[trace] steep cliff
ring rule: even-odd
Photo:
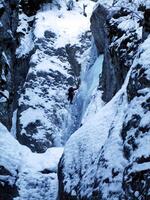
[[[18,2],[16,1],[1,1],[0,6],[0,64],[1,62],[0,71],[0,91],[1,89],[0,98],[0,121],[7,126],[10,130],[11,126],[12,110],[13,92],[14,88],[13,79],[14,79],[13,75],[15,59],[15,52],[14,54],[17,44],[17,39],[15,35],[16,34],[18,13]]]
[[[62,146],[64,143],[65,134],[65,129],[68,124],[68,118],[73,116],[68,105],[67,96],[66,94],[69,86],[74,86],[76,83],[76,79],[79,77],[80,73],[82,57],[83,52],[90,48],[91,42],[91,35],[89,31],[89,22],[85,16],[79,12],[81,7],[76,7],[75,10],[66,11],[66,7],[58,8],[55,4],[51,4],[52,8],[50,9],[49,5],[45,5],[35,16],[36,20],[35,20],[32,39],[29,44],[30,48],[33,42],[34,46],[34,51],[28,64],[29,70],[23,87],[21,92],[21,96],[19,100],[17,127],[17,138],[20,143],[26,145],[33,151],[40,152],[44,152],[47,148],[55,146]],[[21,52],[21,59],[23,51],[21,47],[18,51],[18,56]],[[26,20],[31,20],[31,17],[27,17]],[[77,23],[80,19],[80,24]],[[75,26],[70,23],[75,23]],[[27,37],[27,32],[24,36]],[[32,115],[32,118],[28,117]],[[22,20],[25,20],[23,17]]]

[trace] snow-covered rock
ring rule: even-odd
[[[139,10],[141,4],[145,5],[146,1],[137,1],[133,3],[130,1],[115,1],[112,8],[105,4],[110,13],[107,22],[107,26],[108,39],[105,51],[109,51],[110,65],[114,67],[104,72],[106,64],[105,61],[108,57],[104,52],[104,62],[102,74],[102,78],[111,85],[113,77],[111,69],[116,73],[116,82],[119,87],[116,87],[115,96],[99,110],[97,114],[92,113],[92,117],[86,118],[86,121],[81,128],[76,131],[70,138],[66,144],[64,152],[59,165],[59,196],[61,200],[72,199],[91,199],[116,200],[149,199],[149,157],[150,155],[149,140],[150,129],[149,124],[149,115],[150,111],[149,102],[150,91],[149,70],[150,64],[149,59],[150,52],[149,43],[150,45],[149,30],[145,41],[143,41],[141,19],[143,19],[145,10]],[[109,86],[107,87],[102,87],[105,93],[109,92]],[[117,73],[123,73],[121,80],[117,79],[121,76]],[[100,15],[95,13],[92,20]],[[100,31],[100,39],[102,35]],[[106,77],[110,77],[108,80]]]
[[[122,131],[122,135],[124,143],[124,154],[126,158],[127,158],[129,162],[124,171],[123,187],[125,191],[125,197],[129,199],[135,199],[133,198],[142,199],[150,199],[149,187],[150,159],[149,161],[150,155],[150,151],[149,147],[150,139],[150,124],[149,120],[150,112],[150,106],[149,102],[150,98],[150,65],[149,61],[150,57],[150,51],[149,47],[150,41],[150,37],[147,38],[139,48],[139,51],[136,59],[135,59],[133,68],[127,89],[128,91],[128,96],[129,102],[128,111],[125,118]]]
[[[15,51],[17,43],[17,39],[14,37],[17,35],[15,35],[17,27],[17,22],[18,22],[17,18],[18,14],[18,8],[14,9],[13,10],[13,5],[14,7],[17,5],[17,1],[14,0],[13,3],[7,2],[9,1],[4,1],[2,0],[0,3],[0,64],[1,62],[0,69],[0,121],[4,124],[9,128],[11,128],[11,124],[12,112],[11,113],[12,107],[12,95],[14,88],[12,82],[13,84],[13,73],[12,73],[15,60]]]
[[[29,69],[19,102],[17,126],[17,138],[21,143],[30,147],[32,151],[43,152],[48,148],[54,146],[61,146],[64,144],[65,132],[68,121],[68,117],[70,114],[70,108],[66,95],[68,87],[75,84],[76,80],[80,74],[82,58],[82,54],[91,46],[91,41],[90,24],[89,20],[90,14],[86,17],[79,11],[81,10],[80,5],[69,11],[64,7],[59,10],[57,8],[49,9],[48,4],[44,11],[42,10],[37,13],[34,27],[34,47],[35,51],[30,60]],[[28,43],[28,39],[23,41],[27,43],[32,47],[32,43]],[[17,50],[22,54],[22,48]],[[27,16],[24,20],[29,20]],[[89,6],[93,6],[92,2]]]

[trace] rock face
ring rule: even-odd
[[[4,140],[3,139],[4,134],[7,137],[8,132],[6,128],[0,123],[1,136],[0,143],[1,147],[0,148],[1,153],[0,164],[0,198],[3,199],[10,200],[18,196],[18,186],[17,188],[16,183],[18,176],[18,170],[16,166],[15,165],[16,163],[13,159],[13,162],[12,163],[10,157],[10,153],[9,156],[5,154],[5,151],[8,151],[7,148],[3,149],[3,145],[7,145],[5,146],[6,148],[8,143],[9,145],[9,140],[7,140],[7,142]],[[7,160],[8,156],[10,160],[9,161]],[[10,167],[8,167],[9,165],[10,163]],[[10,149],[10,146],[9,147]]]
[[[1,1],[0,6],[0,42],[1,46],[0,51],[0,60],[1,64],[0,69],[0,83],[1,81],[0,88],[1,92],[0,97],[0,121],[4,124],[9,128],[11,127],[12,109],[12,104],[13,84],[13,73],[12,73],[14,65],[15,59],[15,54],[14,54],[16,47],[17,43],[17,39],[15,37],[17,26],[17,18],[18,14],[17,9],[17,1],[10,2],[8,1]],[[4,93],[6,97],[3,96]]]
[[[13,111],[17,108],[18,103],[18,99],[22,85],[23,85],[27,75],[29,67],[28,64],[32,53],[29,51],[33,50],[31,49],[25,54],[21,57],[16,57],[17,48],[22,42],[22,38],[24,38],[26,32],[27,34],[31,32],[32,27],[33,23],[33,19],[29,20],[26,29],[24,26],[24,31],[18,28],[22,21],[19,16],[19,12],[22,12],[22,8],[18,0],[13,0],[9,1],[1,1],[0,6],[0,41],[1,45],[0,52],[0,59],[1,63],[0,72],[0,92],[1,90],[0,96],[1,100],[0,101],[1,106],[0,107],[0,120],[9,130],[13,124],[11,120],[13,115]]]
[[[66,76],[58,70],[55,70],[55,67],[60,68],[61,63],[64,67],[67,61],[66,53],[64,48],[56,49],[56,51],[53,47],[55,39],[55,33],[49,32],[45,32],[45,38],[40,39],[35,42],[35,53],[32,57],[33,60],[35,59],[33,58],[38,56],[38,60],[31,61],[28,74],[19,103],[20,106],[18,111],[18,115],[17,138],[21,143],[30,147],[34,151],[41,152],[45,151],[48,147],[57,146],[61,146],[61,137],[57,135],[58,131],[61,136],[61,129],[63,122],[62,118],[65,118],[65,116],[61,118],[59,115],[60,112],[63,115],[62,109],[65,109],[65,105],[67,102],[62,100],[65,94],[65,90],[67,90],[68,81]],[[54,55],[58,55],[60,63],[54,62],[52,58]],[[43,70],[42,67],[46,69],[51,65],[53,66],[52,69]],[[47,43],[51,43],[51,47],[47,48]],[[29,115],[36,116],[32,118],[28,118]],[[40,64],[37,66],[37,62]],[[55,101],[55,105],[53,104]]]
[[[104,54],[104,60],[103,67],[102,78],[100,82],[100,86],[104,92],[102,97],[105,102],[108,102],[116,93],[121,87],[124,81],[130,66],[133,61],[134,55],[139,44],[141,39],[136,31],[136,26],[134,25],[129,28],[133,29],[127,33],[125,29],[121,28],[124,22],[121,24],[118,19],[123,16],[128,24],[128,17],[131,13],[131,11],[124,9],[126,8],[121,7],[116,10],[112,11],[101,5],[98,5],[96,9],[95,9],[91,18],[91,29],[99,52]],[[135,23],[137,22],[132,22]]]
[[[150,9],[146,9],[145,7],[144,14],[144,18],[143,31],[143,39],[146,39],[150,32]]]
[[[107,70],[107,56],[106,59],[106,66],[104,61],[104,72],[102,80],[102,86],[106,92],[106,98],[107,96],[107,91],[109,91],[109,83],[111,88],[113,84],[115,86],[111,89],[112,93],[112,96],[119,90],[124,81],[128,71],[133,62],[136,53],[136,49],[137,49],[141,41],[141,37],[137,31],[137,25],[139,29],[140,27],[136,21],[132,20],[129,23],[133,23],[131,27],[129,27],[129,29],[126,33],[126,29],[123,29],[124,23],[128,23],[128,18],[127,16],[129,16],[132,14],[127,10],[124,8],[119,9],[116,13],[112,15],[110,22],[108,22],[108,27],[110,27],[110,29],[108,29],[110,41],[109,45],[110,44],[108,51],[110,52],[111,62],[111,67],[113,67],[108,70],[113,71],[114,75],[113,74],[113,79],[112,81],[110,77],[108,77],[108,88],[107,85],[107,77],[109,73],[105,71],[105,65]],[[124,17],[124,22],[118,23],[120,17]],[[117,38],[116,40],[113,38]],[[104,91],[104,95],[105,97],[105,93]],[[112,77],[111,73],[110,76]]]
[[[150,161],[149,158],[149,151],[148,146],[150,130],[149,122],[150,106],[149,102],[150,100],[150,79],[148,70],[150,66],[149,62],[143,61],[145,59],[145,55],[149,55],[149,48],[145,48],[145,45],[150,42],[150,37],[141,45],[139,54],[139,58],[137,59],[132,71],[127,89],[128,94],[129,106],[128,112],[126,115],[121,134],[123,139],[124,145],[124,153],[125,157],[129,160],[129,164],[126,167],[124,171],[123,187],[125,191],[125,199],[132,199],[136,198],[149,199],[150,195],[148,191],[149,183],[149,176],[150,170],[148,165]]]
[[[68,37],[60,40],[59,37],[62,37],[65,31],[60,30],[62,35],[60,35],[57,29],[57,26],[49,28],[45,29],[45,25],[50,17],[60,26],[63,26],[60,23],[64,24],[63,20],[68,20],[68,16],[64,17],[63,9],[59,11],[56,5],[53,5],[56,10],[61,13],[54,16],[54,12],[52,8],[49,12],[42,13],[42,12],[37,13],[35,21],[33,17],[25,16],[21,16],[20,25],[18,29],[20,35],[22,34],[20,47],[17,49],[18,63],[23,63],[18,72],[22,71],[22,75],[26,74],[24,81],[21,82],[25,84],[20,88],[19,93],[20,94],[19,105],[17,115],[17,138],[20,143],[29,147],[33,152],[43,152],[47,150],[47,148],[55,146],[62,146],[65,140],[63,140],[68,119],[70,115],[70,111],[66,94],[69,86],[72,86],[76,84],[76,78],[79,78],[81,67],[81,57],[84,51],[85,51],[91,46],[91,35],[88,29],[85,32],[81,30],[79,37],[74,41],[68,41]],[[25,46],[24,41],[29,41],[29,49],[24,51]],[[83,21],[85,17],[79,13],[79,15]],[[23,27],[25,23],[27,27]],[[41,25],[41,31],[39,28]],[[31,118],[27,116],[33,116]]]
[[[105,45],[105,43],[107,39],[106,40],[107,36],[107,31],[105,25],[107,17],[109,13],[108,9],[103,6],[104,5],[99,4],[95,10],[93,12],[91,18],[91,28],[92,34],[94,38],[95,43],[100,54],[104,53],[106,43]]]
[[[105,45],[97,42],[98,34],[102,37],[102,31],[97,29],[99,27],[94,25],[96,36],[95,40],[100,52],[104,52],[104,59],[102,77],[101,81],[103,93],[103,98],[106,102],[113,99],[108,103],[94,116],[90,119],[77,131],[73,134],[67,143],[59,165],[58,177],[59,175],[59,197],[63,200],[91,200],[96,200],[100,199],[105,200],[123,200],[148,199],[150,198],[148,190],[149,186],[149,176],[150,170],[149,166],[150,162],[149,157],[150,153],[149,144],[149,136],[150,132],[149,119],[150,109],[149,105],[150,91],[150,73],[149,69],[150,65],[149,59],[150,51],[149,46],[150,42],[149,33],[144,34],[145,30],[149,30],[149,26],[145,28],[149,23],[144,22],[144,27],[141,26],[141,19],[145,18],[146,22],[149,17],[145,17],[148,9],[140,10],[141,4],[134,4],[130,1],[126,1],[126,6],[124,9],[121,1],[115,1],[114,6],[109,11],[109,17],[106,21],[107,25],[107,37],[103,38],[106,42]],[[100,24],[100,29],[104,30],[104,26],[98,16],[101,17],[100,11],[102,6],[98,6],[92,16],[91,23],[95,20]],[[104,45],[105,50],[101,50]]]

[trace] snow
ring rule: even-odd
[[[16,56],[17,54],[18,58],[22,57],[22,56],[27,54],[34,48],[33,37],[31,32],[27,33],[29,34],[25,34],[25,36],[21,39],[21,43],[19,47],[18,47],[16,51]]]
[[[150,124],[150,112],[149,112],[145,115],[144,115],[140,122],[140,127],[144,127],[148,124]]]
[[[34,48],[33,35],[31,30],[27,30],[29,29],[29,25],[28,23],[32,21],[33,21],[33,17],[29,17],[27,16],[23,13],[22,12],[19,16],[19,26],[17,28],[17,33],[22,35],[21,38],[20,45],[16,50],[16,54],[18,58],[19,58],[27,54]]]
[[[4,90],[4,91],[0,91],[1,94],[0,95],[1,95],[0,102],[7,102],[7,99],[9,98],[9,92],[7,90]],[[2,96],[3,93],[6,97]],[[7,97],[7,98],[6,98]]]
[[[65,68],[69,67],[68,63],[64,63],[59,60],[57,56],[50,56],[43,54],[41,54],[41,52],[37,50],[33,56],[32,55],[31,62],[33,63],[37,63],[35,70],[36,71],[40,71],[47,72],[54,71],[52,72],[58,71],[63,74],[63,75],[67,77],[69,76],[65,69],[64,70],[64,66]]]
[[[133,19],[128,18],[130,17],[125,18],[124,16],[124,20],[120,21],[122,22],[118,25],[118,28],[123,30],[127,32],[128,31],[134,29],[132,30],[139,28],[139,24]]]
[[[28,22],[33,20],[33,17],[29,17],[23,13],[22,13],[20,14],[19,15],[19,23],[17,28],[17,32],[20,33],[24,33],[24,35],[27,31],[28,26]]]
[[[3,2],[4,4],[3,0],[1,3],[0,1],[0,9],[3,8],[4,8]]]
[[[61,156],[63,152],[63,148],[61,147],[52,147],[54,148],[50,148],[43,154],[41,154],[33,153],[29,155],[28,156],[25,161],[25,165],[30,167],[26,167],[25,166],[25,170],[27,170],[27,168],[31,169],[29,170],[38,171],[42,171],[44,169],[48,169],[52,172],[57,172],[58,163]]]
[[[13,184],[14,184],[16,180],[16,176],[18,176],[17,185],[19,188],[19,193],[20,197],[16,198],[16,200],[23,200],[31,198],[35,199],[42,200],[42,192],[43,192],[45,188],[47,188],[47,193],[45,193],[45,200],[49,199],[52,194],[53,196],[52,200],[53,199],[55,200],[57,196],[57,176],[56,174],[59,160],[63,152],[63,148],[52,148],[48,149],[45,153],[37,154],[39,153],[32,153],[30,149],[18,143],[18,142],[8,131],[1,123],[0,126],[0,135],[1,133],[0,142],[0,165],[5,167],[5,168],[11,172],[12,176],[13,177],[1,176],[0,177],[1,180],[5,180],[8,179],[12,185]],[[52,173],[42,175],[41,171],[45,169],[47,169]],[[49,188],[45,187],[47,186],[45,185],[42,185],[44,180],[46,184],[51,188]],[[30,184],[34,185],[34,190],[33,188],[28,186],[28,184]],[[38,186],[40,185],[40,181],[42,181],[41,184],[41,191]],[[18,171],[19,174],[17,174],[17,169]],[[35,192],[37,193],[32,193]]]
[[[42,120],[42,124],[46,124],[48,123],[46,118],[43,117],[44,113],[44,110],[42,109],[38,109],[40,110],[36,109],[28,108],[28,109],[22,112],[21,115],[20,119],[21,123],[22,125],[23,123],[23,127],[26,127],[29,123],[33,122],[33,123],[37,120]],[[32,118],[29,118],[29,116],[32,116]],[[33,100],[34,102],[34,99]]]
[[[70,11],[65,10],[67,9],[62,9],[56,12],[56,10],[49,10],[44,12],[40,12],[37,14],[36,19],[35,29],[34,33],[37,38],[43,38],[44,36],[44,32],[47,30],[52,31],[50,32],[56,33],[56,38],[55,45],[54,43],[55,48],[65,47],[66,44],[70,44],[72,45],[76,44],[82,34],[88,30],[90,30],[90,17],[92,9],[94,5],[94,3],[90,1],[86,2],[87,6],[87,17],[85,17],[81,12],[80,14],[81,7],[84,3],[84,1],[79,1],[79,6],[74,9]]]
[[[99,89],[98,91],[96,87],[95,90],[94,89],[91,95],[90,102],[87,107],[82,118],[82,122],[80,123],[84,124],[85,123],[87,119],[91,119],[92,120],[94,114],[95,114],[103,107],[105,103],[102,100],[102,93]]]
[[[108,6],[112,6],[112,5],[114,1],[115,0],[99,0],[98,3],[100,3],[100,4]]]
[[[140,57],[138,63],[139,61],[139,64],[147,66],[149,66],[150,51],[149,44],[150,46],[150,36],[148,36],[148,38],[144,41],[139,50],[141,53]]]
[[[11,162],[9,166],[9,158],[5,160],[5,159],[2,158],[8,155],[10,156],[10,159],[14,159],[13,162],[17,162],[12,164],[15,166],[16,165],[22,165],[19,167],[23,168],[20,170],[26,171],[30,170],[35,171],[40,171],[44,169],[48,169],[54,172],[58,171],[57,170],[57,166],[60,158],[63,152],[63,148],[61,147],[54,147],[49,149],[44,153],[39,154],[37,153],[32,153],[30,149],[29,148],[18,143],[18,142],[8,131],[1,123],[0,126],[0,130],[1,134],[0,141],[0,152],[4,152],[3,153],[1,157],[1,165],[3,160],[5,166],[11,167]]]

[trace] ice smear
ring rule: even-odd
[[[89,117],[90,114],[92,116],[93,111],[94,113],[97,112],[97,102],[99,99],[101,103],[101,93],[97,91],[97,90],[99,83],[99,77],[101,73],[102,69],[103,55],[100,55],[95,61],[93,65],[91,65],[86,61],[87,66],[82,66],[81,85],[77,94],[74,98],[74,103],[70,108],[70,115],[67,117],[66,124],[65,136],[64,141],[66,142],[72,133],[78,129],[84,122],[84,115],[85,115]],[[94,100],[96,104],[95,103],[93,107],[92,103]],[[91,106],[87,106],[91,103]],[[98,106],[101,107],[101,105]],[[83,118],[83,122],[82,120]]]
[[[13,136],[16,137],[16,130],[17,116],[17,108],[13,113],[12,122],[12,126],[11,131],[10,131]]]

